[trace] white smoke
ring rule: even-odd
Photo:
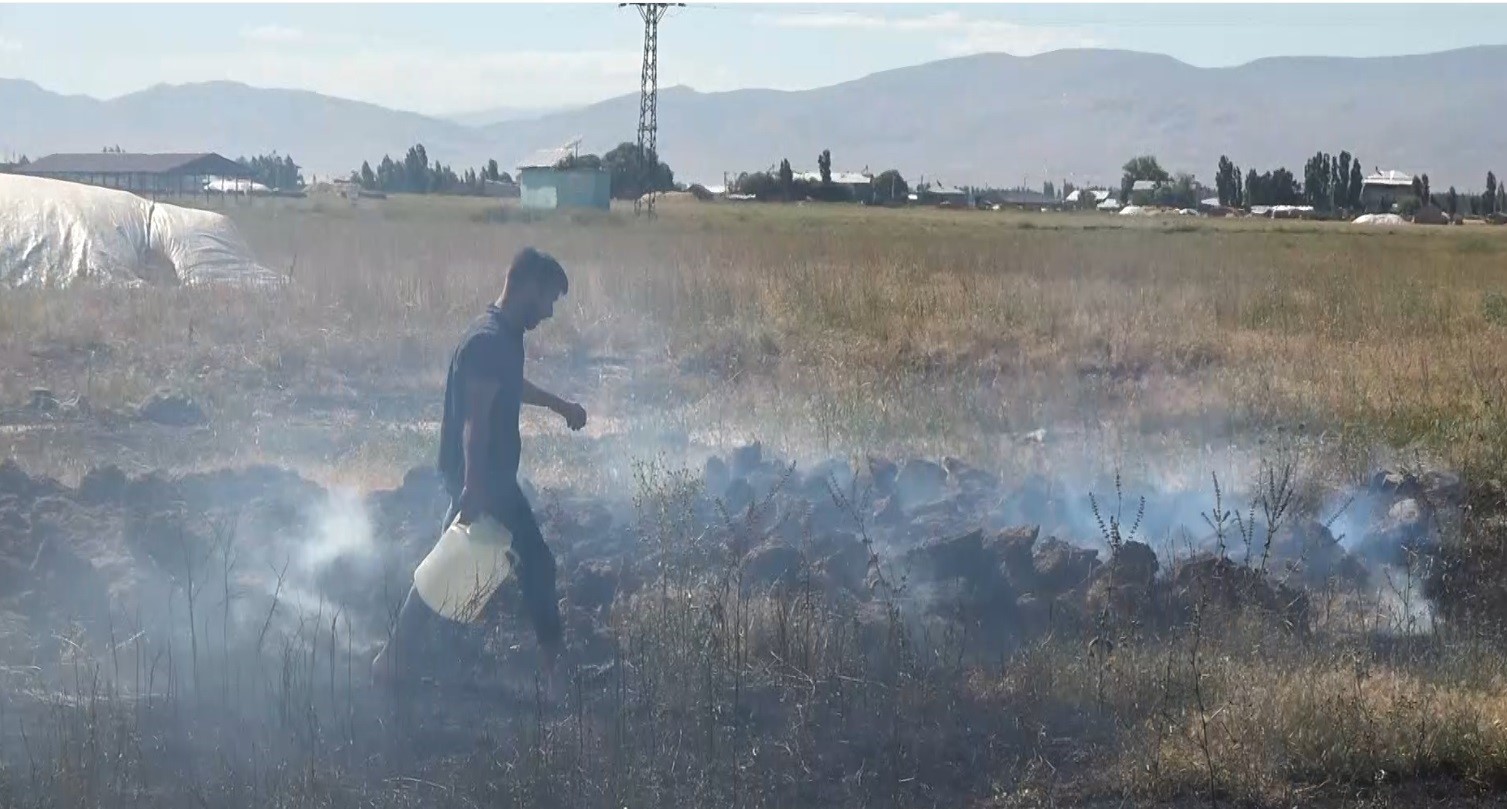
[[[313,517],[311,533],[297,550],[296,568],[302,580],[314,584],[337,560],[346,559],[363,565],[367,562],[375,564],[378,557],[372,522],[359,491],[350,487],[338,487],[328,490],[326,499],[317,508]]]
[[[274,615],[272,625],[287,630],[310,616],[331,614],[367,586],[377,586],[382,581],[384,561],[374,525],[361,491],[347,486],[328,487],[320,499],[308,505],[307,518],[302,530],[260,538],[260,542],[243,542],[241,564],[248,577],[254,580],[258,598],[245,606],[251,630],[260,631],[271,609]]]

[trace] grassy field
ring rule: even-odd
[[[1006,487],[1046,468],[1096,487],[1115,471],[1165,487],[1250,480],[1254,462],[1297,450],[1305,488],[1350,486],[1390,463],[1429,463],[1484,487],[1507,462],[1507,227],[1375,228],[1343,224],[800,206],[665,204],[652,224],[631,214],[538,217],[476,201],[395,199],[380,202],[282,201],[227,208],[266,263],[292,276],[283,292],[174,289],[0,295],[0,404],[21,411],[35,386],[88,401],[87,414],[0,431],[0,447],[29,469],[71,480],[107,461],[135,471],[274,461],[335,481],[388,485],[431,460],[445,362],[462,325],[498,293],[508,257],[530,243],[557,254],[571,275],[571,293],[530,344],[531,377],[585,404],[593,419],[584,439],[532,414],[525,463],[531,477],[676,508],[674,480],[629,481],[631,462],[684,445],[750,441],[799,461],[850,455],[957,457],[1000,472]],[[344,745],[265,769],[205,775],[197,794],[291,806],[517,805],[1028,806],[1221,801],[1259,805],[1412,805],[1469,801],[1507,782],[1507,666],[1483,629],[1457,626],[1398,638],[1373,603],[1300,639],[1261,620],[1210,614],[1174,631],[1124,638],[1107,658],[1079,636],[1047,638],[991,665],[945,653],[964,640],[892,612],[879,651],[855,651],[843,613],[798,600],[772,602],[689,583],[686,599],[645,600],[619,626],[639,689],[594,721],[580,693],[558,727],[526,715],[515,739],[489,739],[475,753],[428,763],[426,773],[374,783]],[[78,774],[110,760],[90,725],[57,723],[61,764],[0,771],[17,805],[50,805],[87,783],[90,797],[123,806],[125,792]],[[203,403],[212,420],[189,441],[111,421],[163,386]],[[763,699],[771,705],[762,731],[727,719]],[[309,712],[340,710],[332,673],[329,703],[307,696]],[[711,604],[735,619],[708,625]],[[117,761],[110,777],[136,783]]]
[[[1371,447],[1427,448],[1456,468],[1500,464],[1507,427],[1507,286],[1500,273],[1507,232],[1479,227],[1381,233],[1357,226],[1258,223],[817,208],[666,206],[654,227],[635,227],[622,212],[588,221],[494,222],[473,202],[397,200],[353,210],[330,202],[230,208],[268,264],[293,273],[289,294],[262,298],[200,291],[80,294],[63,299],[17,293],[0,302],[5,368],[0,395],[14,403],[39,384],[107,408],[137,401],[163,383],[208,401],[227,425],[255,416],[255,403],[273,395],[307,403],[403,400],[434,413],[436,382],[456,332],[497,291],[507,256],[526,243],[553,250],[567,262],[575,284],[559,318],[535,338],[539,374],[558,376],[600,416],[631,418],[598,368],[631,369],[636,398],[661,418],[788,428],[764,439],[794,451],[845,447],[981,454],[990,462],[1008,461],[1009,436],[1045,427],[1069,435],[1111,435],[1113,443],[1207,443],[1285,424],[1318,433],[1356,464]]]

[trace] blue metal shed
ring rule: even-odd
[[[561,169],[550,167],[524,167],[519,170],[520,198],[522,207],[536,209],[585,208],[610,209],[611,195],[611,174],[604,169],[579,168]]]

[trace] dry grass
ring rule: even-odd
[[[17,406],[34,385],[86,396],[96,411],[125,408],[162,385],[185,390],[209,404],[215,421],[193,441],[72,424],[57,432],[7,432],[7,449],[34,468],[75,474],[96,461],[176,467],[269,457],[366,481],[429,462],[442,365],[460,325],[496,294],[507,257],[527,243],[555,251],[572,271],[572,295],[534,347],[540,379],[584,400],[595,417],[621,418],[629,449],[655,448],[657,431],[680,428],[709,438],[750,432],[795,457],[842,451],[950,453],[1017,471],[1042,460],[1020,450],[1016,436],[1044,426],[1108,467],[1259,438],[1300,423],[1325,468],[1350,477],[1368,471],[1378,448],[1425,450],[1468,472],[1507,462],[1507,333],[1499,313],[1507,229],[1440,229],[1385,233],[1345,226],[751,206],[664,206],[661,221],[640,227],[620,213],[583,222],[496,216],[471,203],[394,200],[377,207],[263,204],[232,212],[269,264],[292,269],[290,290],[259,297],[225,290],[0,295],[0,399]],[[272,759],[206,761],[193,781],[167,785],[143,762],[202,731],[86,687],[44,722],[52,752],[0,772],[0,794],[16,805],[114,803],[171,793],[188,804],[317,806],[482,805],[1043,805],[1052,800],[1221,796],[1272,806],[1352,794],[1411,779],[1447,778],[1458,787],[1501,784],[1507,774],[1507,691],[1499,652],[1468,635],[1423,637],[1402,654],[1374,649],[1364,633],[1331,631],[1299,641],[1270,627],[1209,625],[1165,635],[1124,636],[1108,659],[1089,651],[1082,636],[1054,637],[992,664],[969,658],[966,635],[895,612],[861,619],[796,592],[773,598],[743,591],[716,554],[688,563],[621,621],[617,682],[575,690],[562,714],[513,712],[482,741],[415,764],[363,736],[350,708],[369,696],[355,681],[342,684],[338,636],[303,669],[297,661],[320,643],[287,636],[279,656],[243,668],[277,716],[240,717]],[[535,468],[587,474],[556,428],[543,424]],[[674,515],[678,483],[639,481],[651,513]],[[675,549],[690,540],[678,523],[657,521],[642,533]]]
[[[1497,653],[1464,645],[1421,643],[1409,656],[1393,657],[1331,639],[1320,646],[1294,648],[1263,630],[1247,628],[1208,643],[1196,661],[1188,638],[1120,647],[1110,658],[1097,662],[1060,647],[1043,646],[1019,657],[1002,676],[979,676],[974,683],[984,702],[1000,710],[1027,710],[1021,718],[1048,733],[1075,732],[1068,742],[1082,745],[1086,733],[1063,722],[1063,714],[1077,710],[1087,725],[1115,729],[1106,757],[1115,763],[1079,779],[1080,795],[1119,795],[1153,801],[1200,794],[1247,805],[1309,805],[1369,792],[1382,794],[1400,784],[1446,782],[1457,797],[1498,789],[1507,775],[1507,685]]]
[[[1299,421],[1351,445],[1426,446],[1457,466],[1497,462],[1507,426],[1507,330],[1493,320],[1507,233],[1460,228],[1385,234],[1350,226],[1118,221],[1114,218],[745,207],[667,206],[654,227],[633,227],[624,213],[588,226],[565,222],[489,223],[474,209],[397,200],[385,209],[305,211],[269,205],[232,210],[270,265],[293,268],[293,292],[253,301],[232,293],[190,291],[65,296],[10,294],[0,304],[5,399],[16,403],[37,383],[106,407],[138,400],[160,384],[181,387],[209,400],[225,425],[253,420],[258,405],[348,405],[376,398],[430,415],[440,366],[461,323],[495,294],[506,257],[523,244],[539,244],[565,258],[576,282],[562,317],[537,338],[542,374],[561,377],[604,416],[625,403],[588,376],[593,358],[624,358],[642,402],[672,407],[703,426],[727,406],[749,425],[803,425],[781,438],[794,449],[819,445],[1000,453],[997,437],[1047,426],[1129,440],[1191,440]],[[665,402],[642,399],[666,389]]]
[[[1222,691],[1208,725],[1217,783],[1230,793],[1278,799],[1293,796],[1295,785],[1388,783],[1440,777],[1457,778],[1484,788],[1498,788],[1507,772],[1507,694],[1500,683],[1480,684],[1449,682],[1446,673],[1410,674],[1387,668],[1375,673],[1362,661],[1352,669],[1305,660],[1296,667],[1278,669],[1266,663],[1220,664],[1209,675],[1213,688]],[[1174,721],[1156,755],[1162,777],[1185,787],[1199,787],[1208,779],[1200,745],[1200,724],[1191,710]]]

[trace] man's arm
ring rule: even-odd
[[[524,404],[542,407],[559,413],[568,403],[561,398],[535,385],[525,378],[522,384],[521,399]]]
[[[546,408],[564,417],[569,427],[576,431],[585,425],[586,413],[581,405],[569,402],[543,389],[524,379],[522,384],[521,401],[525,404]]]

